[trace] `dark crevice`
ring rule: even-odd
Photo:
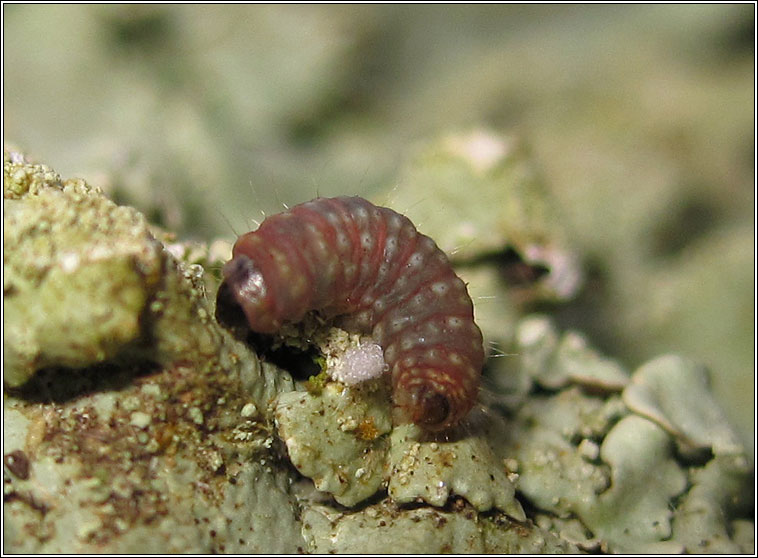
[[[227,329],[235,338],[244,343],[257,353],[262,360],[269,362],[289,372],[295,380],[304,380],[321,372],[321,367],[318,361],[320,352],[314,347],[304,350],[281,344],[276,336],[257,333],[250,330],[244,312],[234,297],[225,280],[220,286],[217,295],[215,316],[220,325]]]
[[[550,268],[545,264],[541,263],[533,263],[527,262],[515,248],[509,246],[503,250],[480,255],[470,261],[463,263],[466,265],[488,265],[497,268],[507,285],[512,287],[527,286],[537,283],[541,279],[550,272]]]
[[[122,390],[132,386],[135,379],[140,377],[149,375],[159,370],[160,366],[152,362],[132,363],[119,363],[117,358],[107,362],[79,369],[64,367],[48,367],[40,369],[25,383],[18,387],[5,388],[7,392],[13,396],[31,403],[49,403],[62,404],[97,392]]]
[[[720,219],[716,208],[705,200],[690,198],[671,208],[666,219],[658,224],[652,234],[651,250],[654,257],[668,257],[677,255],[690,245],[704,237],[717,225]]]

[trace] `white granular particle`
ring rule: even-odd
[[[381,376],[388,367],[384,361],[382,348],[378,344],[368,343],[355,348],[348,349],[329,371],[332,378],[348,385],[354,385]]]
[[[139,428],[146,428],[151,422],[151,416],[148,414],[140,411],[136,411],[130,414],[130,424]]]
[[[257,412],[257,408],[254,403],[250,402],[243,406],[241,410],[241,416],[247,418],[254,416]]]

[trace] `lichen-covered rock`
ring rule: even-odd
[[[590,347],[586,339],[577,332],[569,331],[559,338],[548,318],[542,316],[531,316],[521,321],[516,331],[516,343],[525,350],[522,367],[539,385],[549,389],[558,389],[573,383],[604,392],[621,391],[629,382],[628,373],[615,361],[603,357]]]
[[[19,199],[28,194],[33,195],[39,194],[40,190],[52,187],[62,188],[60,175],[46,165],[35,163],[27,160],[23,153],[13,149],[4,149],[4,199]]]
[[[103,381],[102,370],[59,372],[46,379],[47,388],[57,401],[39,404],[31,390],[4,399],[6,448],[28,460],[28,474],[20,475],[7,468],[5,476],[5,545],[18,551],[37,552],[228,552],[295,551],[300,543],[295,503],[288,494],[289,474],[276,465],[270,450],[272,436],[262,415],[243,411],[250,406],[252,397],[243,388],[246,376],[256,375],[259,383],[264,375],[260,367],[227,369],[211,362],[205,370],[194,364],[160,370],[109,370],[113,385]],[[273,541],[265,534],[275,527],[285,536]],[[69,394],[59,388],[58,383],[67,383]]]
[[[631,384],[623,391],[623,399],[627,406],[635,412],[652,420],[672,434],[680,445],[681,450],[691,452],[706,450],[711,451],[716,455],[740,455],[746,452],[737,435],[727,421],[723,411],[716,402],[708,387],[709,381],[706,367],[676,355],[664,355],[646,363],[633,374]]]
[[[269,405],[276,392],[293,387],[288,375],[260,363],[248,347],[230,338],[214,321],[204,293],[202,271],[172,259],[150,232],[143,217],[131,208],[120,208],[80,181],[60,181],[53,172],[12,153],[6,154],[5,247],[5,323],[4,466],[4,545],[15,552],[71,553],[118,552],[293,552],[302,547],[294,500],[288,491],[291,475],[276,463]],[[276,527],[283,537],[272,540],[267,534]]]
[[[404,425],[393,429],[389,463],[389,495],[398,503],[423,501],[438,507],[443,506],[453,494],[461,496],[478,511],[488,511],[494,507],[505,512],[518,521],[524,521],[526,517],[520,504],[515,498],[515,489],[502,461],[495,456],[482,432],[465,432],[449,440],[421,441],[419,429],[413,425]]]
[[[594,440],[608,426],[615,413],[599,399],[586,397],[577,390],[571,390],[553,398],[541,398],[531,402],[519,413],[518,419],[509,435],[515,447],[511,449],[510,455],[518,464],[518,488],[536,507],[565,517],[576,512],[576,507],[580,502],[592,501],[610,485],[609,469],[596,461],[597,455],[589,455],[586,446],[580,450],[581,440]]]
[[[526,397],[516,412],[512,431],[505,437],[505,446],[517,463],[519,492],[536,508],[558,515],[561,521],[548,523],[571,541],[588,550],[664,553],[690,551],[733,551],[751,546],[734,538],[746,513],[747,471],[751,470],[746,456],[706,387],[705,370],[686,359],[668,355],[643,364],[632,377],[624,380],[623,369],[598,354],[574,333],[566,332],[561,339],[548,319],[530,316],[521,323],[517,337],[522,363],[548,392]],[[702,459],[710,453],[716,455],[702,468],[690,469],[693,459]],[[565,528],[561,522],[578,519],[587,531]],[[622,397],[616,392],[625,386]]]
[[[583,280],[576,256],[568,249],[555,216],[558,212],[550,204],[544,184],[539,179],[525,148],[516,138],[481,129],[467,133],[453,134],[423,147],[408,164],[406,169],[385,194],[374,197],[378,204],[389,204],[421,226],[422,232],[434,238],[439,247],[448,254],[454,262],[467,262],[486,255],[501,254],[500,268],[513,287],[516,299],[567,299],[575,295]],[[430,191],[434,191],[434,203],[420,203]]]
[[[681,465],[677,463],[673,454],[671,441],[663,430],[653,423],[637,416],[632,415],[624,418],[611,429],[600,448],[600,459],[610,467],[611,476],[609,488],[595,498],[581,502],[575,511],[588,527],[614,551],[631,552],[663,551],[657,543],[670,542],[672,551],[677,543],[670,540],[672,511],[669,504],[686,488],[686,475]]]
[[[83,181],[77,179],[61,181],[57,174],[46,167],[28,162],[19,153],[7,152],[4,161],[4,299],[5,384],[16,387],[27,381],[40,369],[58,367],[82,368],[111,360],[169,362],[213,353],[218,343],[218,333],[202,301],[202,268],[182,265],[172,258],[155,238],[145,218],[132,208],[118,206]]]
[[[753,496],[745,487],[752,476],[751,466],[744,456],[722,456],[712,460],[703,467],[695,467],[690,470],[688,480],[692,487],[674,513],[673,530],[674,538],[682,543],[688,553],[703,553],[748,554],[754,552],[753,527],[750,521],[742,519],[726,519],[739,514],[748,514],[753,501]]]
[[[489,367],[491,391],[482,395],[482,404],[457,431],[425,436],[412,426],[390,424],[390,392],[382,378],[346,384],[327,380],[328,372],[303,383],[271,364],[260,363],[248,345],[233,338],[215,322],[203,290],[214,281],[199,265],[214,260],[204,249],[174,242],[168,251],[134,210],[118,207],[80,181],[62,180],[50,169],[10,152],[6,156],[5,304],[13,307],[12,334],[4,337],[7,361],[4,401],[4,544],[14,552],[384,552],[735,552],[753,552],[752,465],[711,397],[704,371],[686,359],[668,356],[644,364],[630,377],[621,365],[595,351],[581,333],[559,332],[548,317],[530,317],[516,326],[515,345]],[[306,333],[295,327],[279,340],[302,348],[312,343],[319,324]],[[381,365],[370,357],[368,375],[359,360],[351,360],[348,381],[370,379]],[[326,367],[337,367],[354,342],[335,340]],[[111,317],[97,313],[106,299],[118,307]],[[498,332],[496,315],[491,328],[495,339],[510,339],[510,332]],[[484,158],[472,165],[484,173],[494,159]],[[81,324],[99,317],[91,332]],[[55,327],[40,322],[46,311]],[[505,309],[507,322],[519,314]],[[57,295],[61,308],[48,308]]]
[[[13,387],[22,384],[38,369],[53,366],[81,367],[111,359],[129,345],[138,342],[142,330],[140,322],[147,303],[158,286],[162,271],[161,246],[151,237],[145,219],[131,208],[120,208],[81,181],[71,180],[61,182],[55,173],[27,163],[17,155],[5,157],[4,166],[4,222],[5,382]]]
[[[294,391],[282,394],[277,401],[276,418],[280,436],[285,443],[292,463],[302,474],[312,479],[319,490],[332,494],[338,503],[348,506],[352,506],[375,494],[384,483],[384,466],[389,442],[387,433],[392,429],[387,387],[375,382],[357,387],[349,387],[337,382],[328,382],[318,394]]]
[[[428,439],[420,428],[410,424],[392,426],[390,396],[386,383],[382,379],[350,386],[339,382],[328,382],[314,390],[312,379],[308,391],[284,393],[279,396],[276,407],[276,420],[280,437],[285,442],[290,460],[300,473],[312,479],[318,489],[329,494],[341,505],[353,506],[386,488],[392,500],[399,504],[422,502],[438,507],[445,506],[452,495],[462,496],[480,513],[496,507],[521,522],[527,518],[515,497],[515,490],[501,459],[495,456],[482,429],[467,425],[459,428],[457,434]],[[350,345],[345,345],[344,352],[351,351]]]
[[[403,554],[435,553],[470,554],[493,553],[577,553],[577,548],[529,522],[519,523],[500,513],[481,517],[462,500],[457,500],[449,508],[399,508],[390,501],[384,501],[355,512],[345,512],[321,505],[308,506],[303,515],[303,533],[308,545],[307,549],[313,553],[384,554],[394,553]]]

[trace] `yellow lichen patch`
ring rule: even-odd
[[[329,377],[326,370],[322,370],[319,374],[309,377],[305,383],[305,387],[307,391],[313,395],[320,395],[324,387],[329,381]]]
[[[368,417],[359,423],[355,430],[357,438],[364,441],[371,441],[376,439],[380,434],[380,433],[372,417]]]

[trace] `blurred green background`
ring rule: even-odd
[[[470,6],[392,6],[4,5],[4,138],[67,177],[80,175],[118,201],[138,207],[154,222],[187,237],[208,240],[249,230],[260,216],[319,195],[359,194],[367,197],[391,186],[415,145],[447,133],[482,126],[519,137],[530,149],[587,270],[587,286],[578,299],[555,311],[559,323],[586,331],[594,343],[632,368],[661,352],[681,352],[703,361],[713,370],[713,388],[751,449],[754,435],[755,236],[754,115],[754,5],[742,5]]]

